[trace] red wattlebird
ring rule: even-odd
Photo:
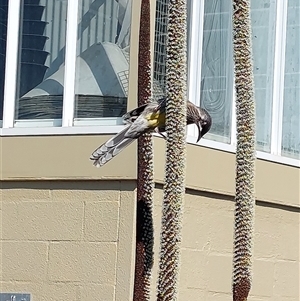
[[[94,161],[93,164],[98,167],[102,166],[108,162],[132,142],[146,132],[151,132],[156,131],[160,133],[165,132],[165,123],[166,99],[164,98],[156,102],[152,102],[141,106],[123,115],[124,122],[128,123],[129,125],[96,149],[89,158]],[[212,122],[211,116],[209,114],[205,109],[199,108],[189,101],[187,101],[187,106],[186,121],[187,125],[194,124],[198,127],[198,135],[197,142],[210,130]]]

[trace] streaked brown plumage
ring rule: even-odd
[[[156,131],[160,133],[165,132],[165,121],[166,99],[164,98],[157,101],[146,104],[126,113],[123,117],[124,122],[129,124],[127,127],[100,146],[93,152],[90,158],[95,166],[99,167],[104,165],[136,139],[146,132]],[[205,109],[199,108],[189,101],[187,101],[187,125],[194,124],[198,127],[198,135],[197,142],[208,132],[211,127],[212,121],[211,117]]]

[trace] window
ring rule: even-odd
[[[262,151],[269,152],[271,151],[271,137],[272,115],[273,95],[274,83],[273,76],[274,72],[275,42],[276,6],[276,1],[265,0],[261,1],[256,0],[251,2],[251,7],[253,51],[253,66],[255,90],[256,107],[257,149]]]
[[[285,57],[284,78],[283,107],[283,116],[282,139],[282,145],[281,149],[283,155],[291,157],[299,158],[300,144],[300,4],[298,0],[288,0],[287,17],[286,38]]]
[[[251,7],[254,75],[256,107],[257,148],[259,157],[299,165],[300,151],[300,114],[299,105],[300,94],[299,90],[300,78],[299,66],[300,62],[300,4],[298,0],[251,0]],[[200,143],[207,146],[231,151],[235,150],[236,140],[233,67],[232,38],[232,0],[202,0],[196,1],[188,0],[188,59],[189,65],[188,88],[189,99],[196,104],[206,108],[213,117],[213,125],[211,130]],[[166,28],[166,12],[162,13],[162,10],[157,10],[156,17],[154,78],[164,87],[165,73],[165,49],[160,45],[165,42]],[[195,129],[191,125],[188,131],[189,140],[194,142]],[[165,7],[167,0],[157,0],[157,7]]]
[[[4,87],[4,82],[5,66],[6,50],[6,46],[7,26],[7,5],[1,5],[0,8],[0,120],[2,120],[3,108]]]
[[[99,132],[99,124],[101,132],[117,131],[122,123],[121,116],[126,112],[129,74],[129,54],[132,0],[1,0],[0,6],[0,123],[2,134],[35,134],[41,127],[43,133],[86,133]],[[252,0],[251,4],[257,127],[257,143],[258,157],[299,165],[300,147],[300,48],[300,7],[299,0]],[[232,4],[230,0],[188,0],[188,71],[188,94],[191,101],[206,108],[213,117],[213,125],[211,130],[200,143],[207,146],[234,152],[236,143],[234,79],[232,55]],[[155,32],[153,97],[159,97],[165,93],[165,72],[168,0],[156,0],[156,27]],[[189,125],[188,132],[189,141],[194,142],[195,128]]]
[[[202,15],[204,16],[202,39],[202,59],[199,55],[198,62],[201,74],[197,76],[200,81],[198,82],[200,95],[196,96],[197,104],[203,106],[210,112],[214,121],[210,134],[214,136],[217,141],[230,143],[231,133],[230,125],[232,113],[232,102],[228,101],[233,98],[233,78],[232,49],[231,30],[232,32],[231,19],[231,0],[224,1],[206,1],[203,8],[204,11]]]
[[[131,0],[98,0],[94,1],[86,0],[2,0],[0,6],[0,41],[1,45],[0,70],[1,74],[0,91],[1,114],[4,108],[3,121],[3,128],[30,127],[66,127],[88,125],[111,125],[122,124],[120,117],[126,112],[128,87],[130,30],[131,26]],[[6,32],[6,22],[10,31]]]
[[[64,71],[66,40],[67,12],[67,2],[58,0],[48,1],[43,0],[39,1],[35,1],[37,5],[32,5],[32,1],[25,0],[21,8],[20,27],[23,30],[19,32],[18,59],[17,64],[18,68],[17,73],[16,90],[15,121],[15,126],[61,126],[63,102]]]
[[[121,1],[109,0],[102,6],[103,1],[95,1],[93,5],[88,5],[81,0],[79,7],[79,16],[78,36],[77,55],[78,59],[76,67],[75,96],[75,124],[79,125],[86,121],[87,118],[120,117],[126,112],[127,102],[129,63],[129,42],[130,24],[129,19],[131,10],[126,1]]]

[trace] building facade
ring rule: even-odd
[[[95,148],[123,127],[121,117],[123,113],[137,105],[137,65],[140,0],[94,0],[50,0],[9,0],[0,4],[1,22],[0,100],[2,116],[1,129],[1,277],[0,292],[31,293],[31,300],[96,300],[111,301],[132,300],[134,268],[137,161],[136,144],[131,145],[109,163],[99,169],[93,167],[88,158]],[[183,220],[179,292],[179,300],[231,300],[231,288],[235,177],[235,134],[234,79],[231,43],[231,1],[202,0],[188,2],[189,71],[188,88],[189,100],[206,108],[213,116],[213,128],[200,143],[196,145],[195,130],[191,125],[188,129],[186,188]],[[300,8],[298,0],[252,0],[252,14],[255,90],[257,110],[256,194],[253,285],[249,301],[299,301],[299,219],[300,179],[299,162],[300,142],[299,127],[300,113],[299,109],[300,83],[299,32]],[[166,26],[166,1],[151,1],[153,65],[153,98],[164,94]],[[165,144],[164,139],[154,136],[154,158],[155,191],[154,200],[155,258],[151,299],[155,300],[156,280],[159,249],[161,210],[163,195]]]

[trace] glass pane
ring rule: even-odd
[[[3,108],[4,88],[5,69],[6,49],[6,44],[7,28],[8,8],[8,0],[1,0],[0,7],[0,120],[2,120],[3,114]]]
[[[287,26],[286,41],[285,64],[284,92],[283,117],[282,149],[282,155],[300,159],[300,80],[300,5],[299,0],[289,0],[288,5]]]
[[[67,0],[24,0],[23,6],[22,27],[22,32],[19,51],[18,95],[15,118],[18,124],[18,120],[27,120],[26,124],[30,126],[29,120],[43,119],[41,126],[57,125],[57,119],[62,119],[62,107],[64,76],[64,62],[65,48],[66,26]]]
[[[231,122],[233,82],[232,47],[231,30],[232,32],[231,9],[232,4],[230,0],[225,0],[221,1],[215,0],[206,0],[204,7],[204,26],[203,39],[202,58],[201,81],[201,106],[207,109],[211,115],[213,120],[212,127],[209,134],[214,134],[211,139],[229,143],[230,142]]]
[[[251,7],[253,50],[254,76],[255,86],[256,110],[257,149],[266,152],[270,152],[271,134],[271,120],[272,109],[274,60],[275,38],[276,0],[251,0]]]
[[[116,1],[114,0],[93,1],[87,0],[79,0],[79,18],[76,69],[75,104],[75,121],[85,118],[120,117],[126,112],[128,88],[129,58],[129,50],[131,19],[131,0]],[[117,122],[112,119],[112,124]]]
[[[155,29],[155,33],[154,40],[155,38],[154,51],[154,60],[153,81],[153,96],[156,100],[165,94],[166,82],[166,57],[167,23],[168,0],[156,0],[156,12]]]

